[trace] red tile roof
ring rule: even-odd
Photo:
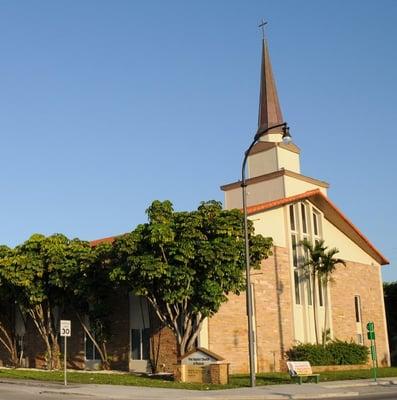
[[[333,224],[342,231],[354,242],[382,265],[389,264],[389,260],[383,256],[369,240],[339,209],[333,202],[318,189],[307,191],[299,194],[284,198],[247,207],[248,215],[252,215],[261,212],[266,211],[270,209],[279,207],[305,199],[310,199],[319,209],[323,211],[326,218]],[[101,243],[112,243],[119,235],[89,241],[93,247]]]
[[[305,199],[311,196],[316,194],[321,193],[319,189],[308,191],[300,194],[268,202],[257,204],[259,205],[250,206],[246,209],[249,215],[268,210],[269,209],[285,205],[286,204],[294,202]]]
[[[90,240],[90,245],[93,247],[97,246],[98,244],[105,243],[111,243],[115,240],[117,236],[110,236],[112,237],[108,237],[95,240],[91,241]]]

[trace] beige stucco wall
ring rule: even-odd
[[[248,177],[252,178],[277,171],[283,168],[300,174],[300,158],[299,154],[281,147],[275,147],[259,153],[250,155],[248,159]]]
[[[285,207],[279,207],[271,210],[253,215],[249,217],[254,223],[255,231],[256,234],[261,234],[266,237],[273,237],[273,245],[281,247],[287,247],[286,235],[285,216]]]
[[[330,247],[336,247],[340,252],[336,255],[340,258],[347,260],[361,263],[371,265],[371,264],[378,265],[378,263],[343,233],[331,223],[323,217],[323,237],[327,246]]]
[[[259,176],[273,172],[278,170],[277,157],[277,148],[275,147],[260,153],[253,154],[248,157],[248,177],[251,178]]]
[[[255,205],[284,197],[283,181],[283,177],[278,177],[271,180],[259,182],[254,184],[250,184],[247,188],[247,202],[248,206]],[[225,192],[225,208],[228,209],[238,208],[242,209],[242,191],[241,187],[237,187],[239,188],[232,189]]]
[[[299,154],[283,148],[281,147],[277,147],[277,151],[278,169],[280,169],[284,168],[284,169],[298,173],[300,173],[300,156]]]
[[[285,190],[285,196],[287,197],[302,193],[308,191],[316,189],[320,189],[321,192],[325,195],[327,195],[327,189],[321,186],[292,177],[288,176],[284,176]]]
[[[207,348],[208,350],[208,319],[205,319],[203,322],[198,338],[198,347]]]
[[[282,134],[281,132],[279,133],[270,133],[261,137],[260,141],[269,142],[282,142]]]

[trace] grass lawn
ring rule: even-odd
[[[247,374],[241,375],[232,375],[230,381],[230,385],[219,385],[178,383],[157,378],[144,377],[126,373],[119,374],[68,372],[68,381],[69,383],[126,385],[169,388],[173,388],[197,390],[208,390],[233,388],[249,386],[249,377]],[[59,371],[46,371],[30,370],[8,369],[0,369],[0,380],[5,378],[10,379],[23,379],[56,382],[63,382],[63,372]],[[320,375],[320,382],[340,380],[361,379],[371,378],[371,370],[352,370],[350,371],[322,372]],[[288,373],[263,373],[257,375],[257,385],[284,384],[292,383]],[[379,368],[377,371],[377,377],[397,377],[397,367]]]

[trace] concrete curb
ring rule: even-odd
[[[54,391],[48,390],[44,390],[39,392],[40,396],[42,394],[49,394],[64,395],[86,397],[96,397],[99,395],[90,394],[75,392],[56,391]]]
[[[350,381],[346,381],[346,383],[332,384],[328,384],[321,387],[326,388],[334,388],[355,387],[375,386],[379,386],[397,385],[397,380],[386,380],[382,379],[384,380],[379,380],[376,382],[370,381],[372,382],[360,382],[354,381],[350,383],[348,382]]]
[[[299,394],[293,395],[287,398],[296,399],[311,399],[330,398],[351,397],[359,396],[359,392],[337,392],[333,393],[313,394]]]
[[[65,388],[64,384],[60,382],[50,382],[46,381],[32,380],[14,379],[10,378],[9,380],[7,379],[0,379],[0,383],[17,385],[22,386],[20,385],[27,386],[40,387],[47,388]],[[81,387],[74,384],[70,384],[72,385],[67,385],[67,388],[76,388]]]

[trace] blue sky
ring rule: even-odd
[[[0,233],[0,244],[17,245],[35,232],[47,233],[62,232],[72,237],[94,239],[128,231],[146,219],[144,211],[153,199],[171,199],[177,209],[193,209],[203,200],[224,198],[218,186],[239,179],[242,156],[256,129],[260,62],[260,34],[256,24],[263,17],[269,21],[268,35],[273,66],[284,116],[291,128],[295,143],[302,149],[302,173],[331,183],[330,197],[393,263],[383,271],[385,280],[397,280],[394,264],[397,259],[396,226],[396,185],[397,23],[397,4],[394,0],[364,1],[193,1],[23,1],[3,0],[0,4],[0,132],[1,142],[0,175],[3,182]]]

